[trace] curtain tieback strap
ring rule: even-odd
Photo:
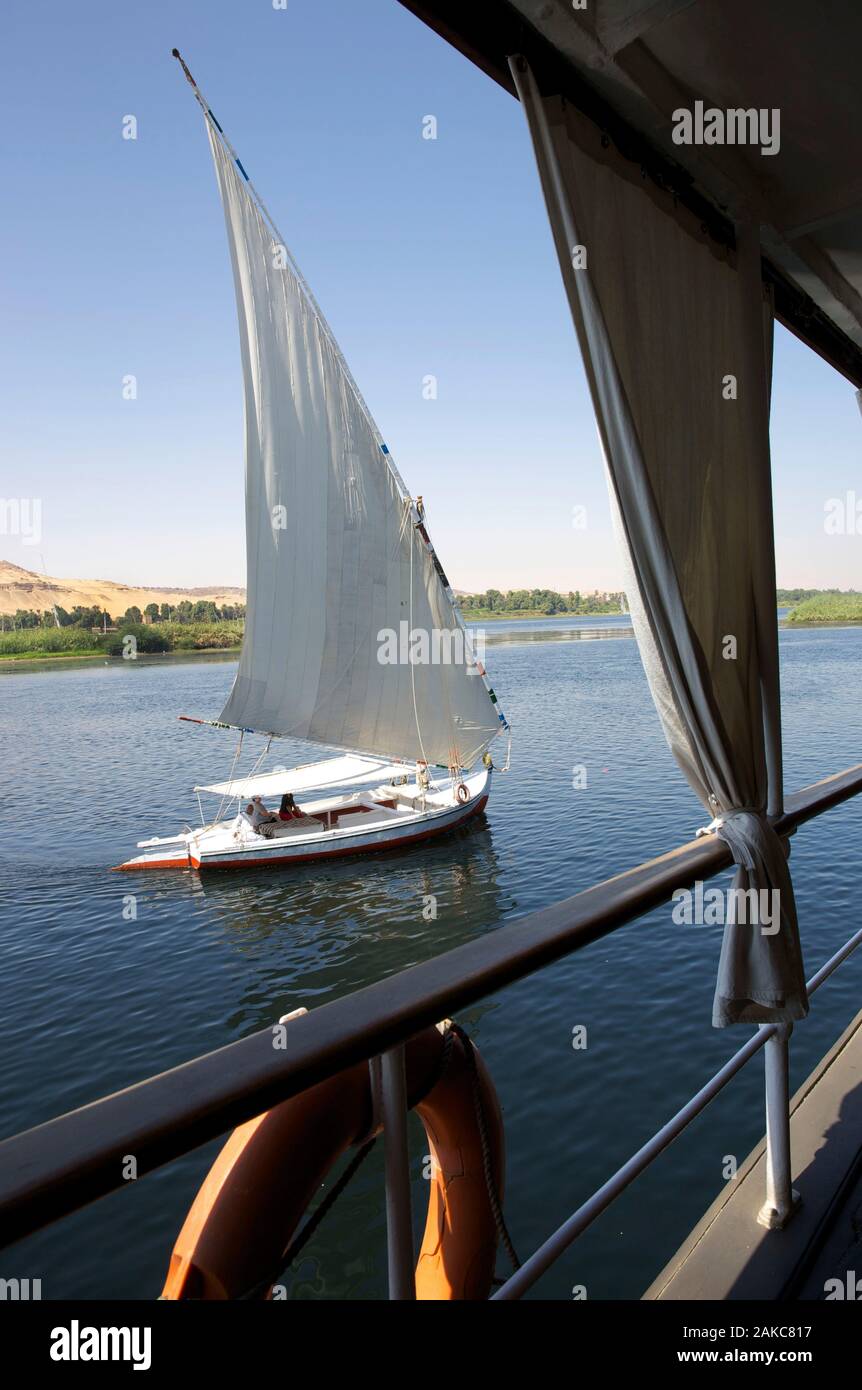
[[[744,815],[762,816],[766,819],[762,812],[753,807],[739,807],[719,814],[707,825],[696,830],[696,837],[700,837],[708,834],[717,833],[728,819],[735,816]]]
[[[727,843],[732,852],[734,861],[738,866],[750,869],[754,868],[756,859],[768,861],[778,848],[782,858],[786,859],[789,848],[783,838],[778,835],[771,821],[764,812],[752,807],[734,808],[715,817],[710,824],[697,830],[697,836],[715,833]]]

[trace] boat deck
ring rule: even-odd
[[[427,812],[446,809],[450,803],[448,779],[441,791],[433,789],[424,794],[416,782],[396,786],[389,784],[348,795],[342,794],[312,801],[304,801],[300,808],[302,814],[292,819],[275,824],[267,840],[291,841],[328,831],[365,831],[410,818],[419,818]]]
[[[756,1148],[656,1280],[642,1297],[648,1300],[823,1300],[828,1280],[839,1279],[847,1291],[849,1270],[862,1281],[862,1010],[794,1096],[791,1105],[791,1133],[794,1187],[802,1202],[783,1231],[769,1231],[756,1222],[765,1195],[764,1140]]]

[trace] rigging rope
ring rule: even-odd
[[[408,658],[410,667],[413,708],[420,750],[430,780],[431,776],[429,766],[422,739],[416,695],[415,676],[415,664],[412,659],[412,653],[408,652]],[[409,629],[408,642],[412,641],[413,623],[414,553],[416,541],[415,527],[410,536],[410,568],[409,591]],[[407,514],[412,506],[412,502],[408,499],[406,506]],[[417,786],[419,786],[419,777],[417,768]],[[425,800],[423,794],[422,805],[424,810]]]
[[[240,1296],[240,1300],[247,1301],[258,1299],[275,1283],[282,1271],[287,1269],[308,1242],[376,1144],[376,1136],[359,1149],[340,1177],[278,1261],[277,1267],[249,1290]]]
[[[244,733],[245,732],[241,731],[235,752],[228,781],[232,784],[235,769],[240,755],[243,743]],[[226,802],[229,798],[227,793],[224,793],[220,801],[218,811],[215,818],[216,822],[220,820]]]
[[[520,1269],[520,1261],[517,1255],[506,1224],[492,1169],[490,1143],[481,1095],[480,1082],[473,1043],[464,1030],[457,1023],[451,1023],[451,1031],[458,1036],[464,1047],[470,1074],[472,1095],[482,1151],[483,1167],[489,1202],[500,1239],[515,1270]]]

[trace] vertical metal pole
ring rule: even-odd
[[[411,1198],[407,1133],[407,1099],[403,1045],[383,1054],[381,1061],[381,1088],[384,1135],[389,1293],[390,1300],[415,1300],[415,1282]]]
[[[778,1024],[765,1046],[766,1142],[766,1200],[758,1215],[759,1223],[771,1229],[783,1229],[800,1203],[799,1194],[792,1189],[789,1101],[789,1040],[793,1024]]]

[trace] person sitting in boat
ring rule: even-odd
[[[285,793],[282,797],[278,817],[282,821],[286,821],[303,818],[305,814],[297,804],[293,795],[289,793]]]
[[[279,817],[268,809],[264,804],[260,796],[254,796],[244,808],[243,815],[256,833],[268,838],[273,832],[272,827],[278,823]]]

